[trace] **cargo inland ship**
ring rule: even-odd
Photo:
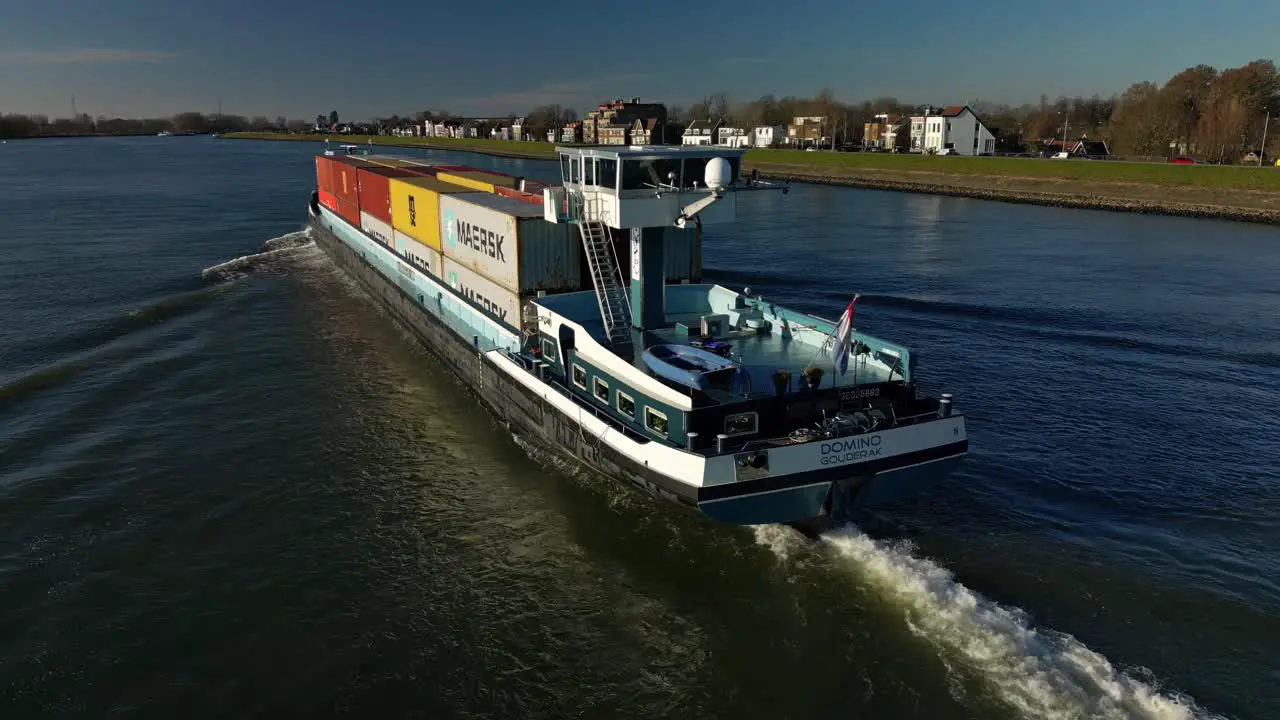
[[[788,189],[739,174],[742,149],[623,146],[557,147],[562,182],[552,187],[493,172],[371,153],[355,146],[343,146],[316,157],[317,185],[309,206],[309,223],[318,245],[429,348],[514,435],[603,473],[696,508],[711,518],[734,524],[785,523],[813,533],[833,523],[856,521],[862,510],[914,497],[938,485],[968,452],[965,421],[948,396],[918,395],[911,349],[853,330],[853,301],[837,323],[787,308],[756,294],[701,282],[702,225],[735,221],[737,194]]]

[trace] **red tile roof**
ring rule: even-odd
[[[938,115],[945,117],[954,117],[959,115],[968,107],[963,105],[961,106],[951,106],[944,108]]]

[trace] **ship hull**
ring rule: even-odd
[[[424,300],[420,287],[404,287],[371,263],[365,255],[376,250],[372,239],[339,217],[328,215],[314,199],[309,210],[311,232],[326,254],[435,355],[475,395],[488,412],[517,437],[542,449],[581,463],[599,473],[633,485],[653,495],[693,508],[712,519],[733,524],[790,524],[812,533],[834,524],[857,520],[862,510],[918,496],[942,483],[967,450],[962,417],[949,424],[958,437],[928,444],[919,450],[857,465],[810,470],[767,479],[724,482],[712,485],[689,483],[654,469],[662,466],[657,457],[625,452],[610,441],[618,437],[588,426],[594,421],[527,371],[504,367],[508,362],[478,348],[478,338],[468,329],[459,330],[425,308],[435,304]],[[359,247],[368,238],[368,252]],[[352,235],[347,242],[339,234]]]
[[[320,221],[313,206],[309,225],[318,246],[401,324],[412,332],[479,400],[490,413],[514,435],[539,447],[566,456],[608,476],[628,482],[656,496],[692,507],[697,506],[697,489],[674,481],[648,469],[584,433],[578,423],[496,368],[465,338],[432,314],[423,311],[416,301],[383,275]]]

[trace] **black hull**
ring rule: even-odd
[[[315,219],[317,205],[312,199],[310,227],[318,246],[401,324],[411,332],[480,402],[497,421],[521,439],[584,465],[594,471],[631,484],[650,494],[696,509],[697,490],[654,472],[617,452],[606,444],[591,442],[591,433],[582,432],[581,426],[493,366],[471,343],[418,305],[416,301],[385,277]]]

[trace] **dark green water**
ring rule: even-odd
[[[1277,717],[1280,670],[1280,516],[1276,400],[1280,393],[1280,233],[1268,228],[809,187],[740,202],[741,226],[708,234],[705,262],[715,279],[831,316],[852,288],[862,292],[860,328],[919,348],[928,384],[955,392],[973,433],[973,459],[941,494],[890,515],[910,528],[906,537],[872,539],[854,530],[809,543],[780,528],[726,528],[518,446],[312,246],[268,257],[253,272],[206,284],[199,272],[301,228],[312,180],[311,148],[290,144],[144,138],[8,143],[0,154],[0,631],[0,717],[367,717],[1084,718]],[[554,166],[457,156],[464,163],[547,177]]]

